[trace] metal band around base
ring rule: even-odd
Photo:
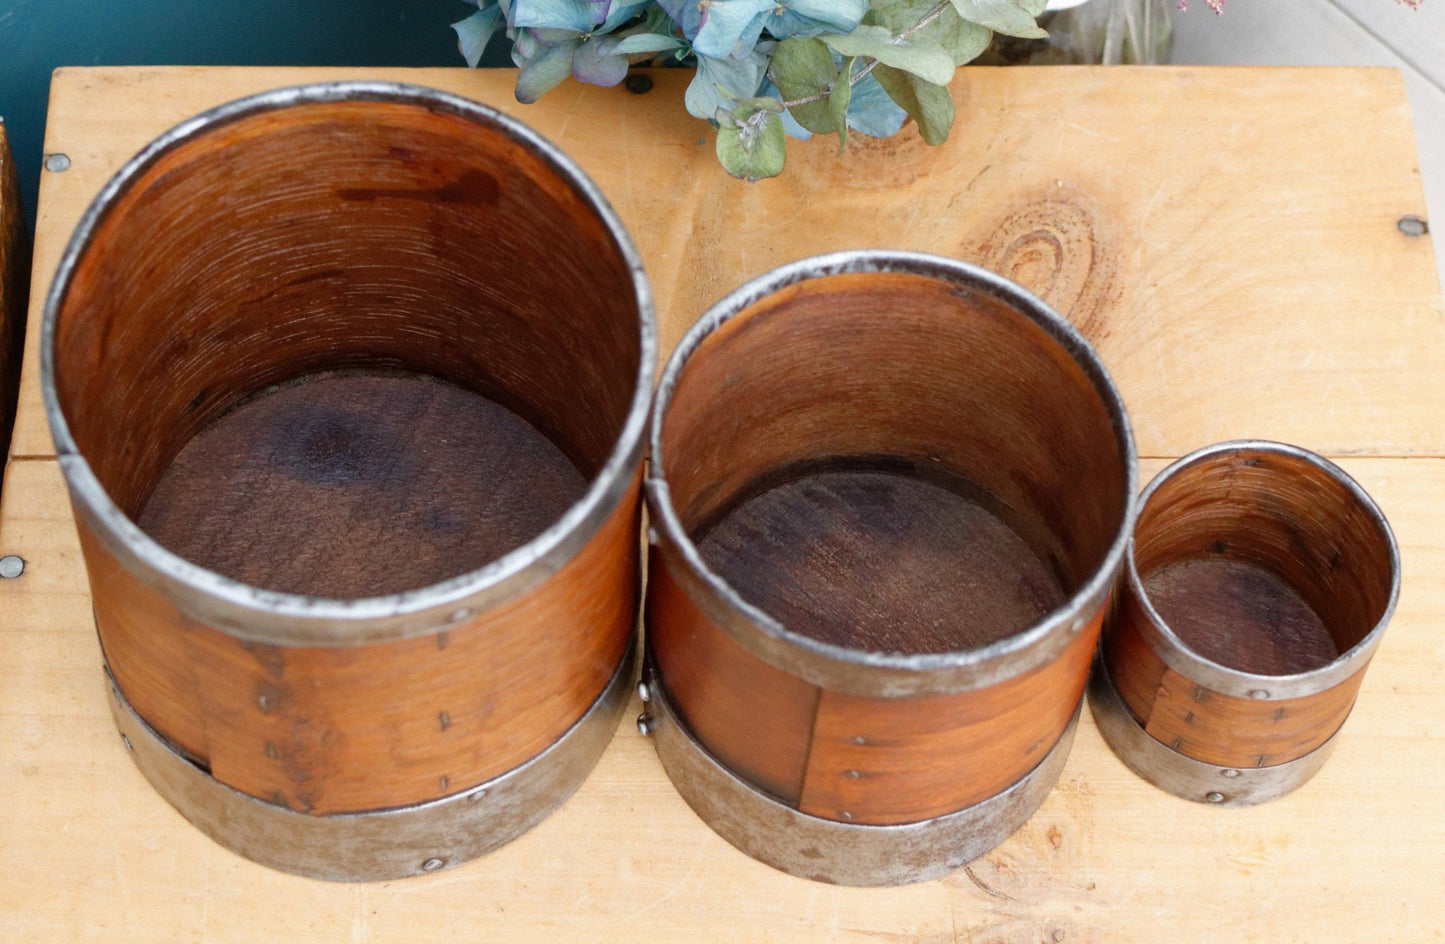
[[[528,831],[562,805],[582,783],[612,739],[631,691],[635,658],[632,646],[602,693],[583,716],[552,745],[522,765],[491,780],[446,798],[415,805],[365,813],[315,816],[271,804],[226,786],[178,753],[136,714],[113,683],[109,684],[112,713],[117,726],[138,767],[164,799],[213,840],[247,858],[280,871],[331,881],[381,881],[443,870],[491,852]]]
[[[1055,784],[1067,759],[1079,716],[1079,706],[1060,739],[1033,771],[999,794],[967,808],[929,820],[901,825],[852,824],[812,816],[780,802],[737,777],[697,742],[676,715],[660,684],[650,684],[646,729],[652,735],[662,765],[681,796],[714,831],[745,854],[782,871],[812,880],[850,886],[900,885],[937,878],[985,854],[1008,838],[1036,811]]]
[[[1137,775],[1158,788],[1188,800],[1226,807],[1251,806],[1279,798],[1302,786],[1322,768],[1332,752],[1338,732],[1313,751],[1292,761],[1272,766],[1231,768],[1208,764],[1183,755],[1151,736],[1130,712],[1101,659],[1096,655],[1091,672],[1088,691],[1092,712],[1100,733],[1118,758]]]

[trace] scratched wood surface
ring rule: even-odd
[[[1431,939],[1445,924],[1439,881],[1445,862],[1445,488],[1445,325],[1430,238],[1402,234],[1397,219],[1424,211],[1404,90],[1396,73],[1378,70],[966,70],[955,85],[961,116],[952,144],[930,152],[913,138],[853,142],[841,161],[826,140],[794,148],[785,179],[744,188],[714,169],[709,129],[680,115],[684,75],[661,76],[648,96],[567,86],[530,110],[510,102],[509,75],[452,71],[111,69],[62,71],[54,83],[46,151],[69,154],[72,169],[42,180],[32,318],[73,224],[109,173],[158,132],[208,105],[274,85],[362,74],[407,79],[468,93],[520,114],[591,172],[635,233],[659,296],[665,349],[725,289],[780,262],[819,250],[868,245],[926,249],[992,264],[1048,297],[1096,342],[1130,406],[1147,478],[1169,458],[1209,441],[1255,434],[1293,441],[1333,456],[1379,500],[1401,541],[1405,581],[1398,611],[1330,764],[1302,791],[1268,806],[1229,811],[1189,804],[1148,787],[1111,756],[1086,713],[1061,783],[1031,822],[999,849],[946,879],[900,889],[848,890],[796,880],[747,859],[709,831],[676,795],[629,717],[586,786],[553,818],[495,855],[449,872],[381,885],[337,886],[271,873],[210,843],[172,811],[135,771],[108,718],[87,588],[68,505],[40,408],[32,331],[17,435],[0,505],[0,552],[27,558],[25,575],[0,585],[0,940],[247,941],[298,937],[316,941],[595,940],[1084,942],[1227,939],[1359,941]]]

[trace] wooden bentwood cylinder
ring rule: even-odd
[[[654,734],[661,759],[683,796],[723,837],[756,858],[794,874],[842,884],[898,884],[939,875],[990,850],[1026,820],[1054,784],[1070,743],[1104,609],[1131,526],[1136,458],[1123,405],[1093,350],[1064,320],[1011,282],[961,262],[908,253],[855,252],[804,260],[765,276],[718,303],[685,338],[664,372],[653,414],[648,493],[654,532],[647,607],[649,709],[641,724]]]
[[[650,294],[633,245],[604,199],[571,161],[522,125],[478,104],[433,90],[387,83],[343,83],[279,90],[225,105],[170,130],[120,170],[85,215],[60,265],[42,325],[46,407],[77,518],[118,724],[144,773],[185,815],[223,844],[273,867],[329,879],[379,879],[436,870],[484,853],[531,827],[570,795],[605,748],[628,693],[640,580],[637,541],[642,444],[657,349]]]
[[[1195,801],[1238,807],[1272,800],[1299,787],[1322,767],[1352,706],[1399,594],[1399,554],[1387,520],[1362,488],[1334,464],[1302,448],[1268,441],[1237,441],[1210,446],[1188,455],[1161,472],[1145,491],[1116,606],[1106,627],[1091,685],[1091,700],[1101,733],[1124,762],[1156,786]]]

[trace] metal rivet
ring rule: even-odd
[[[1225,799],[1224,793],[1216,792],[1211,792],[1205,795],[1206,800],[1211,803],[1222,803]]]
[[[644,94],[652,90],[654,83],[650,76],[640,73],[634,73],[627,76],[625,83],[625,87],[628,92],[635,94]]]
[[[267,757],[271,759],[279,759],[279,752],[274,741],[267,741],[265,745],[265,752]]]
[[[0,578],[7,579],[15,579],[23,574],[26,564],[23,558],[16,555],[6,555],[0,558]]]
[[[472,615],[472,611],[468,608],[459,608],[454,610],[450,613],[448,618],[449,622],[454,623],[460,622],[466,620]]]
[[[864,736],[854,736],[849,739],[851,743],[859,746],[866,745],[867,741]]]
[[[263,713],[269,712],[271,706],[269,697],[265,694],[258,696],[257,702],[260,709]]]
[[[61,173],[67,171],[71,165],[71,161],[67,154],[61,153],[53,153],[46,156],[44,162],[44,166],[46,170],[54,173]]]
[[[656,546],[660,543],[660,538],[658,533],[655,528],[649,527],[647,530],[647,536],[649,544]]]
[[[654,732],[656,728],[655,721],[649,713],[645,712],[638,715],[636,722],[637,729],[640,734],[645,737],[650,737]]]
[[[842,811],[840,815],[845,820],[853,820],[853,814],[849,811]]]
[[[1407,236],[1417,237],[1429,234],[1429,226],[1427,221],[1419,216],[1407,215],[1400,218],[1397,223],[1399,230]]]
[[[1253,699],[1265,699],[1269,698],[1269,692],[1262,689],[1256,689],[1249,692],[1249,697]]]
[[[426,860],[420,865],[423,872],[433,872],[442,868],[445,864],[445,860],[440,858],[433,857]]]
[[[861,776],[861,772],[851,769],[844,772],[844,776],[850,779],[859,779]]]
[[[442,711],[438,715],[441,730],[446,731],[451,726],[452,722],[448,712]]]
[[[650,703],[651,699],[651,693],[647,682],[643,681],[638,683],[637,690],[637,695],[641,702],[645,704]]]
[[[1223,769],[1221,772],[1224,777],[1232,779],[1240,776],[1240,771],[1237,769]]]
[[[470,802],[477,802],[484,798],[488,792],[487,788],[480,788],[468,794],[466,798]]]
[[[133,745],[131,741],[127,735],[122,734],[122,738],[124,745],[128,751],[134,751]]]

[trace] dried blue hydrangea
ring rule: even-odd
[[[1047,0],[610,0],[468,0],[479,9],[454,25],[463,57],[475,67],[489,43],[502,31],[512,42],[512,59],[519,69],[516,96],[530,103],[569,77],[605,87],[621,82],[634,63],[677,61],[697,69],[684,98],[688,112],[717,126],[717,154],[729,172],[748,179],[771,176],[782,170],[785,138],[835,132],[843,145],[850,130],[881,137],[893,135],[912,117],[926,143],[939,144],[949,134],[955,110],[948,86],[956,67],[980,55],[995,32],[1024,37],[1044,36],[1035,21]]]

